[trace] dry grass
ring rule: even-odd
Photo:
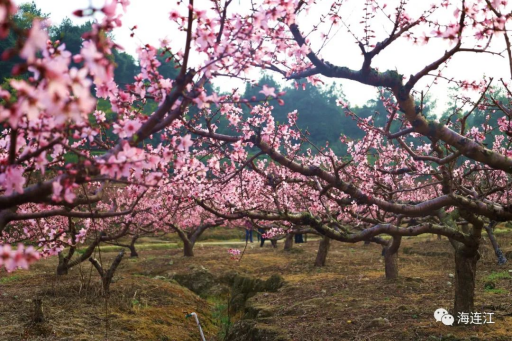
[[[184,258],[180,249],[140,251],[140,258],[123,260],[111,289],[107,316],[105,309],[105,299],[99,293],[99,280],[88,264],[71,271],[69,276],[57,278],[54,274],[56,259],[51,259],[37,264],[30,270],[8,275],[0,273],[0,339],[76,339],[92,340],[105,339],[106,323],[109,327],[108,340],[194,340],[199,338],[195,323],[184,318],[186,312],[194,311],[198,312],[208,339],[215,339],[220,328],[212,315],[212,306],[194,294],[170,281],[153,279],[156,275],[171,278],[174,273],[189,272],[191,268],[201,266],[217,276],[231,269],[257,277],[266,278],[275,273],[281,274],[288,283],[277,293],[258,294],[255,299],[274,313],[270,323],[286,331],[291,339],[298,340],[348,339],[377,340],[436,340],[461,339],[512,340],[512,280],[504,275],[512,266],[498,267],[489,244],[484,245],[477,275],[476,304],[478,311],[494,312],[496,324],[466,327],[446,327],[434,320],[433,313],[439,306],[451,310],[453,294],[453,279],[448,276],[454,273],[453,250],[446,239],[440,241],[424,237],[403,240],[400,256],[400,278],[394,282],[385,281],[380,246],[372,244],[368,246],[333,243],[326,266],[322,268],[312,267],[318,242],[311,242],[295,247],[293,252],[283,252],[281,242],[278,249],[256,247],[256,243],[249,245],[241,263],[229,259],[226,246],[212,246],[197,244],[194,258]],[[38,295],[42,297],[48,322],[37,326],[29,324],[32,307],[31,299]],[[390,326],[368,327],[369,322],[377,317],[388,318]],[[512,250],[511,237],[507,234],[500,234],[499,239],[505,251]],[[484,283],[492,278],[499,292],[486,290]],[[113,259],[115,253],[102,253],[104,260]]]
[[[0,340],[133,340],[196,340],[200,338],[195,322],[185,318],[186,313],[196,311],[201,319],[205,333],[211,340],[217,335],[218,329],[212,322],[209,304],[190,291],[174,283],[155,279],[141,275],[137,260],[126,259],[122,262],[111,288],[111,292],[108,298],[100,294],[99,276],[85,263],[81,270],[73,269],[69,275],[58,277],[54,275],[55,260],[49,260],[38,264],[28,272],[19,272],[18,279],[4,282],[0,289]],[[32,312],[32,299],[37,296],[43,298],[43,309],[48,322],[35,325],[30,323]],[[108,265],[115,254],[103,254],[103,259]],[[142,252],[141,261],[153,257]]]

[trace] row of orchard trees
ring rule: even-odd
[[[165,39],[159,48],[143,44],[138,50],[140,72],[131,83],[120,88],[113,79],[112,51],[115,46],[108,33],[122,25],[121,11],[130,9],[128,0],[109,0],[104,6],[76,10],[75,15],[98,18],[85,35],[80,53],[73,55],[64,46],[50,40],[43,21],[35,19],[30,28],[18,27],[12,18],[17,9],[10,0],[0,0],[0,39],[15,31],[18,42],[1,56],[5,60],[21,57],[5,90],[0,88],[2,133],[0,139],[0,204],[1,264],[9,270],[27,266],[41,256],[59,255],[59,275],[81,262],[90,260],[102,275],[106,292],[117,260],[108,272],[91,255],[101,243],[119,243],[119,239],[130,235],[133,243],[140,235],[176,232],[184,242],[185,255],[192,255],[195,241],[207,227],[250,219],[257,225],[308,228],[323,236],[317,264],[324,265],[330,239],[346,242],[373,241],[384,245],[387,277],[397,277],[397,253],[402,237],[431,233],[447,237],[455,250],[455,312],[469,312],[473,309],[476,268],[483,229],[512,219],[510,196],[511,92],[505,79],[459,80],[438,71],[450,69],[450,60],[461,54],[486,54],[489,62],[476,65],[484,74],[495,58],[508,58],[511,70],[502,70],[504,75],[512,72],[512,53],[507,30],[510,8],[505,1],[438,1],[421,11],[412,11],[406,0],[393,1],[390,6],[375,0],[367,0],[358,5],[363,17],[360,27],[348,29],[360,52],[360,69],[346,68],[343,53],[331,56],[322,48],[340,37],[331,36],[345,20],[342,1],[335,1],[325,7],[311,0],[258,0],[249,8],[232,7],[231,0],[180,3],[168,16],[184,39],[183,46],[170,45]],[[287,123],[274,120],[272,105],[282,104],[283,93],[262,83],[258,95],[244,100],[236,90],[221,95],[207,90],[216,78],[250,79],[254,72],[262,69],[313,87],[329,78],[346,79],[382,90],[380,100],[388,113],[386,122],[357,117],[341,99],[339,108],[360,127],[363,138],[355,141],[339,136],[348,153],[338,156],[330,148],[317,146],[297,125],[298,112],[289,112]],[[437,83],[445,80],[463,89],[471,88],[478,97],[462,97],[464,105],[442,123],[424,116],[420,86],[429,78]],[[448,48],[406,77],[395,70],[383,70],[376,59],[399,47],[398,52],[416,58],[412,44],[426,44],[435,39],[445,43]],[[107,100],[116,116],[108,119],[97,107],[90,88],[95,86],[95,96]],[[163,57],[178,68],[176,79],[164,78],[158,71]],[[489,114],[482,125],[467,127],[475,111]],[[142,113],[147,103],[159,103],[152,115]],[[84,254],[74,255],[79,242],[89,246]],[[490,126],[488,116],[499,114],[498,125]],[[351,40],[338,42],[339,49],[349,49]],[[10,248],[16,242],[35,247]],[[487,146],[482,143],[491,134],[495,139]],[[229,122],[228,128],[218,132],[221,122]],[[373,30],[384,22],[388,30]],[[505,92],[498,100],[496,86]],[[315,116],[314,110],[299,115]],[[251,109],[248,117],[242,109]],[[310,25],[315,15],[319,21]]]

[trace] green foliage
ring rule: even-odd
[[[36,6],[35,1],[31,3],[25,3],[20,5],[16,14],[14,15],[13,20],[16,26],[21,29],[29,29],[31,26],[34,19],[38,18],[43,20],[49,17],[49,14],[45,14]],[[11,77],[13,67],[17,64],[22,62],[21,58],[15,57],[0,63],[0,83],[4,84],[5,80]],[[0,40],[0,51],[2,52],[10,49],[21,48],[21,46],[16,46],[18,38],[14,31],[15,30],[10,30],[8,37],[5,39]]]
[[[207,299],[209,303],[213,304],[212,317],[218,327],[220,327],[218,337],[219,342],[225,340],[230,328],[232,324],[230,315],[229,314],[229,297],[226,298],[212,297]]]
[[[14,16],[14,19],[17,26],[22,29],[29,29],[32,25],[33,19],[39,19],[43,20],[49,18],[50,15],[41,11],[37,6],[34,0],[30,3],[24,3],[19,6],[18,11]]]
[[[492,282],[494,281],[504,279],[511,279],[512,277],[507,271],[502,271],[504,272],[493,272],[485,278],[487,282],[488,281]]]
[[[124,52],[120,52],[114,49],[113,52],[115,64],[114,77],[115,82],[122,88],[127,84],[134,83],[134,77],[140,72],[140,68],[136,65],[135,60],[132,56]]]
[[[357,121],[351,117],[347,116],[344,109],[336,104],[339,99],[347,102],[341,85],[334,83],[319,88],[306,83],[304,90],[301,82],[297,88],[289,84],[282,88],[271,76],[265,75],[254,85],[247,84],[243,97],[248,99],[254,98],[261,98],[260,92],[263,85],[276,88],[276,91],[286,91],[285,95],[281,97],[284,101],[284,105],[273,104],[274,108],[272,112],[277,123],[287,123],[289,113],[297,109],[298,115],[297,126],[308,135],[309,142],[321,149],[327,145],[337,154],[342,155],[346,153],[346,145],[342,144],[340,140],[341,134],[350,140],[360,140],[365,134],[357,125]],[[381,100],[370,100],[364,106],[350,106],[350,110],[358,117],[362,119],[372,117],[376,126],[381,127],[386,125],[388,113]],[[426,96],[423,106],[423,113],[427,115],[435,103]],[[391,126],[391,132],[399,131],[401,122],[396,120]],[[391,97],[390,91],[385,91],[385,97]],[[249,110],[245,108],[245,115],[249,116]],[[222,123],[219,131],[225,131]],[[376,99],[380,93],[380,89],[376,94]],[[306,148],[312,147],[309,144]]]
[[[167,61],[168,55],[163,55],[162,57],[162,52],[160,49],[158,52],[157,59],[161,64],[158,68],[158,72],[165,78],[170,78],[168,79],[174,80],[179,75],[180,69],[176,67],[176,65],[173,60]]]
[[[66,49],[74,55],[78,54],[81,50],[84,39],[82,37],[85,33],[91,31],[92,27],[92,22],[87,22],[81,25],[75,25],[69,18],[65,18],[59,26],[50,27],[50,36],[53,41],[57,41],[58,40],[66,46]],[[115,66],[114,73],[114,79],[122,89],[125,85],[133,82],[134,78],[140,71],[134,58],[130,54],[113,49],[112,54],[113,52],[112,58]],[[72,66],[79,67],[80,66],[72,62]]]
[[[464,133],[467,134],[472,127],[478,128],[480,132],[483,132],[483,124],[490,126],[492,129],[485,137],[484,141],[482,141],[483,145],[491,148],[493,143],[495,140],[495,136],[501,134],[498,128],[499,126],[497,122],[499,118],[503,117],[505,114],[500,108],[495,107],[496,110],[482,109],[477,107],[473,109],[471,105],[462,106],[460,100],[449,101],[449,106],[446,111],[442,114],[440,121],[444,123],[449,121],[455,124],[455,131],[460,131],[461,123],[462,119],[467,115]],[[499,103],[508,103],[508,99],[502,88],[498,87],[491,87],[489,91],[493,91],[492,96]],[[461,95],[457,96],[461,90],[456,87],[451,87],[449,90],[450,98],[457,99]],[[461,158],[461,162],[467,160],[467,158]]]
[[[70,18],[65,18],[59,25],[49,27],[48,31],[50,39],[65,44],[66,49],[73,55],[79,54],[82,46],[84,33],[91,31],[93,25],[90,21],[80,25],[75,25]],[[138,74],[140,70],[133,57],[126,53],[114,49],[112,57],[115,63],[114,78],[117,83],[122,87],[127,84],[133,82],[134,76]],[[51,15],[43,13],[34,2],[23,4],[19,6],[19,10],[14,17],[14,21],[17,27],[24,29],[29,29],[34,19],[38,18],[45,19]],[[7,84],[6,80],[11,77],[12,70],[15,65],[23,61],[18,57],[16,57],[0,63],[0,79],[2,84],[2,88],[6,89]],[[6,39],[0,41],[0,51],[11,49],[16,47],[17,37],[12,29],[9,35]],[[80,67],[80,65],[72,62],[70,66]]]
[[[263,85],[276,88],[276,91],[286,91],[286,94],[281,98],[285,101],[283,107],[276,103],[272,112],[277,123],[288,123],[288,114],[294,110],[298,110],[298,116],[297,125],[303,132],[309,134],[309,138],[312,143],[319,148],[324,147],[328,143],[331,148],[337,153],[343,152],[343,147],[339,139],[341,133],[350,136],[355,136],[358,130],[356,122],[346,117],[341,108],[336,104],[336,100],[345,98],[340,85],[334,83],[330,86],[326,87],[315,87],[308,84],[303,91],[302,85],[297,89],[293,86],[280,87],[275,80],[271,77],[264,75],[260,80],[257,85],[252,86],[248,84],[245,90],[244,97],[250,99],[251,97],[262,98],[260,92]],[[247,108],[244,115],[249,116],[249,111]]]
[[[67,50],[73,54],[71,55],[75,55],[79,53],[81,49],[83,41],[82,35],[87,32],[91,31],[92,27],[92,23],[89,21],[84,24],[80,25],[74,25],[70,18],[65,18],[59,26],[54,26],[50,28],[50,36],[53,42],[59,40],[61,44],[65,44]]]
[[[11,276],[8,276],[0,278],[0,284],[3,284],[15,281],[19,279],[20,279],[20,277],[15,275]]]
[[[487,293],[502,294],[507,293],[507,291],[503,289],[487,289],[487,287],[484,291]]]

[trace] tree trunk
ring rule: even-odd
[[[456,269],[455,280],[455,290],[454,313],[456,315],[463,312],[470,313],[474,311],[474,295],[476,275],[476,265],[479,258],[478,249],[471,249],[465,246],[459,246],[455,252],[455,265]]]
[[[130,257],[134,257],[136,258],[139,256],[137,251],[135,247],[135,244],[139,237],[138,235],[134,235],[132,238],[132,239],[129,246],[128,247],[130,251]]]
[[[286,251],[290,251],[292,249],[293,245],[293,238],[294,234],[290,233],[287,233],[285,238],[284,249]]]
[[[34,298],[33,301],[34,305],[33,322],[34,323],[41,323],[45,321],[43,310],[42,298]]]
[[[129,245],[130,255],[131,259],[133,256],[133,258],[137,258],[139,256],[137,251],[134,245]]]
[[[66,257],[64,257],[62,252],[59,252],[58,255],[58,259],[59,261],[56,272],[59,276],[68,274],[69,266],[68,268],[69,260],[69,255]]]
[[[57,275],[66,275],[71,268],[78,265],[86,260],[91,257],[96,247],[100,244],[102,236],[105,236],[105,232],[100,232],[100,238],[96,238],[88,247],[83,254],[79,254],[75,259],[71,260],[76,248],[72,245],[67,255],[65,257],[63,253],[59,253],[59,264],[57,268]]]
[[[393,280],[398,278],[398,250],[400,246],[401,240],[401,236],[394,236],[391,241],[389,245],[384,248],[385,270],[385,275],[387,280]]]
[[[89,260],[94,266],[97,270],[101,277],[102,284],[103,288],[103,292],[106,296],[109,292],[109,288],[113,278],[115,272],[117,268],[121,262],[124,255],[124,248],[118,255],[113,262],[110,267],[105,273],[105,271],[100,263],[93,257],[89,258]]]
[[[73,256],[76,249],[76,228],[72,218],[68,218],[68,222],[69,232],[71,236],[72,244],[69,250],[65,256],[62,251],[58,253],[58,259],[59,261],[56,272],[58,276],[67,275],[69,269],[74,265],[70,265],[69,263]]]
[[[193,257],[194,255],[193,249],[194,247],[194,243],[188,240],[183,240],[184,246],[184,256],[187,257]]]
[[[330,240],[331,239],[326,236],[324,236],[320,241],[317,255],[314,266],[315,265],[317,267],[321,267],[325,266],[326,260],[328,253],[330,245]]]
[[[386,279],[391,280],[397,279],[398,277],[398,254],[397,252],[393,253],[386,251],[384,256],[385,262],[385,273]]]
[[[496,222],[492,222],[487,226],[485,228],[488,235],[494,250],[498,260],[498,265],[503,265],[508,262],[505,256],[500,248],[493,232]]]

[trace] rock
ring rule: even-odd
[[[230,292],[230,287],[224,284],[216,284],[208,290],[208,295],[211,296],[218,297],[222,297],[227,296]]]
[[[231,313],[235,313],[244,309],[246,300],[259,292],[275,292],[284,285],[284,280],[281,276],[276,274],[271,276],[270,278],[265,281],[255,278],[238,275],[234,276],[231,294],[230,309]]]
[[[448,281],[447,284],[449,286],[453,285],[452,284],[452,283]]]
[[[271,317],[274,315],[272,307],[259,303],[252,298],[248,300],[247,301],[245,305],[244,318],[242,319],[247,319],[266,318]]]
[[[204,266],[200,265],[191,265],[190,264],[189,269],[193,270],[197,270],[208,271]]]
[[[162,276],[158,276],[160,275],[153,277],[153,279],[160,280],[166,280],[166,277]]]
[[[451,273],[447,276],[450,278],[454,278],[454,274],[451,274]]]
[[[197,294],[201,296],[205,296],[209,295],[209,290],[213,287],[218,284],[218,280],[208,271],[205,269],[201,269],[195,268],[194,267],[195,271],[187,273],[177,274],[173,278],[181,285],[187,288]]]
[[[265,287],[265,291],[271,292],[275,292],[276,291],[283,286],[284,282],[284,280],[281,275],[275,274],[274,274],[266,281],[264,287]]]
[[[386,318],[379,317],[379,318],[372,319],[368,325],[368,327],[375,327],[390,326],[390,323],[388,319]]]
[[[238,293],[234,294],[232,293],[230,301],[230,305],[229,310],[230,308],[230,313],[233,314],[243,309],[247,300],[247,294],[243,293]]]
[[[229,284],[227,285],[232,286],[236,277],[240,274],[239,273],[235,271],[228,271],[219,277],[219,281],[222,283]]]

